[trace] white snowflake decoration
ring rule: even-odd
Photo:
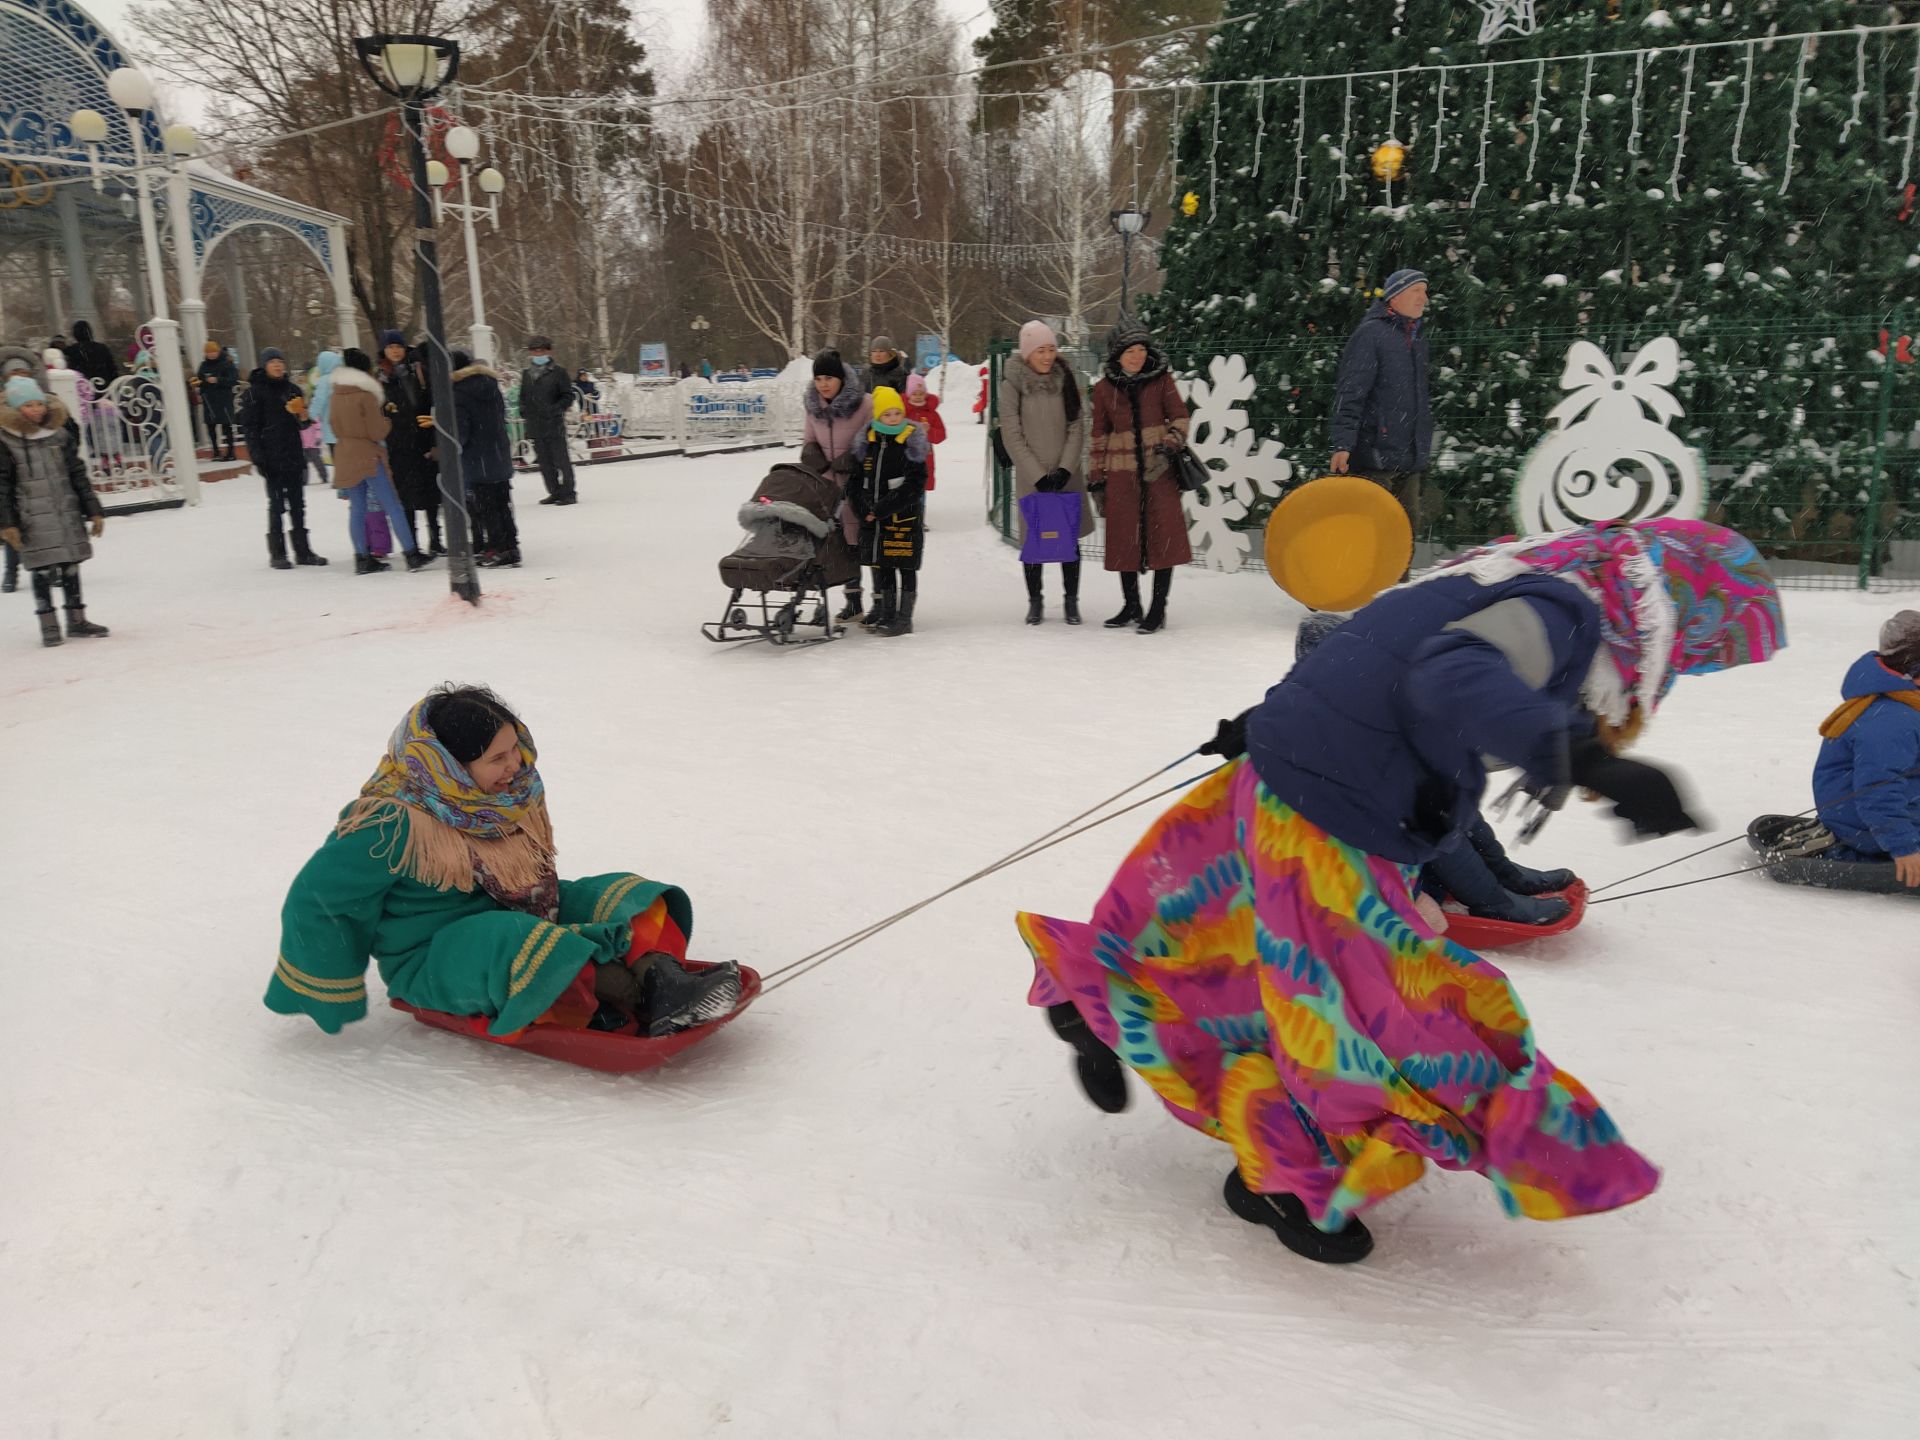
[[[1293,464],[1282,456],[1279,441],[1256,438],[1243,404],[1253,396],[1256,387],[1242,356],[1214,357],[1208,365],[1208,380],[1195,377],[1179,381],[1178,388],[1190,407],[1188,446],[1209,470],[1213,480],[1200,492],[1182,494],[1193,550],[1209,567],[1228,572],[1240,571],[1259,535],[1234,529],[1232,524],[1246,520],[1262,497],[1277,497],[1293,474]]]
[[[1485,45],[1493,43],[1509,35],[1524,36],[1534,34],[1536,27],[1535,0],[1476,0],[1483,17],[1478,43]]]
[[[1589,341],[1577,341],[1570,349],[1560,385],[1573,393],[1548,413],[1548,424],[1555,427],[1525,461],[1515,493],[1515,520],[1522,534],[1545,534],[1592,523],[1670,518],[1699,519],[1705,514],[1705,493],[1699,456],[1670,431],[1667,424],[1685,411],[1667,388],[1679,379],[1679,348],[1670,336],[1649,342],[1618,371],[1604,351]]]

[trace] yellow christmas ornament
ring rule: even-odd
[[[1272,512],[1265,534],[1265,556],[1270,577],[1286,592],[1309,609],[1340,611],[1358,609],[1401,578],[1412,558],[1413,533],[1404,509],[1384,487],[1356,475],[1329,475],[1314,480],[1290,492]]]
[[[1389,139],[1383,142],[1373,150],[1371,157],[1371,169],[1375,177],[1384,182],[1398,181],[1404,173],[1407,157],[1407,149],[1396,140]]]
[[[1200,203],[1197,193],[1190,191],[1183,196],[1181,203],[1181,211],[1185,216],[1190,218],[1197,214]]]

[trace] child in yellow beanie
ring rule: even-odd
[[[917,592],[917,575],[925,545],[924,505],[929,449],[925,432],[908,421],[902,395],[884,384],[873,392],[873,421],[853,442],[855,467],[849,482],[848,503],[860,521],[857,556],[873,570],[874,605],[863,624],[884,637],[912,634]]]

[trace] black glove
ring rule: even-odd
[[[1637,836],[1654,837],[1702,827],[1688,812],[1674,777],[1655,765],[1616,756],[1592,736],[1576,742],[1571,754],[1571,776],[1574,784],[1596,792],[1615,802],[1614,815],[1633,824]]]
[[[1220,756],[1224,760],[1229,761],[1245,756],[1247,749],[1247,722],[1252,710],[1248,710],[1233,718],[1219,720],[1215,736],[1197,749],[1196,754]]]
[[[1036,483],[1036,489],[1041,492],[1052,493],[1063,491],[1071,480],[1071,473],[1062,467],[1050,471]]]

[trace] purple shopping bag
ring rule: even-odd
[[[378,558],[392,553],[393,545],[390,528],[387,517],[376,501],[369,498],[365,520],[365,534],[368,554]]]
[[[1035,492],[1020,499],[1019,504],[1025,531],[1020,560],[1027,564],[1070,563],[1079,558],[1079,542],[1083,496],[1076,491]]]

